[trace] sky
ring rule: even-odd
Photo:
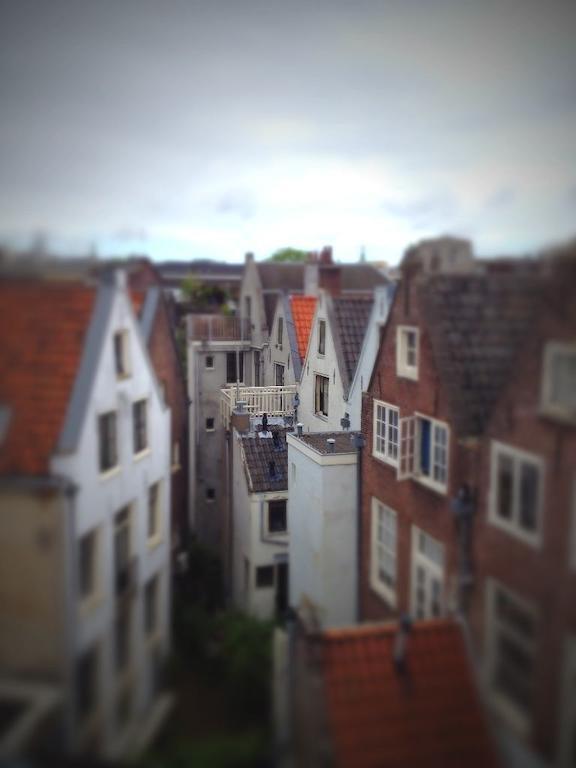
[[[525,253],[576,235],[576,3],[572,0],[133,0],[0,0],[0,241],[19,247],[41,238],[50,250],[73,254],[91,251],[105,256],[144,252],[156,259],[217,258],[240,262],[250,250],[260,259],[285,246],[314,250],[332,244],[336,260],[355,261],[360,255],[397,264],[407,246],[426,237],[450,234],[471,238],[479,255]]]

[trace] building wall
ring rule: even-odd
[[[252,342],[253,346],[261,349],[268,339],[268,332],[263,300],[261,282],[258,273],[257,267],[253,259],[246,260],[240,293],[240,317],[246,317],[245,310],[245,298],[248,296],[251,300],[251,320]]]
[[[80,607],[78,596],[73,594],[70,616],[73,628],[73,654],[70,659],[71,673],[76,660],[82,652],[97,643],[100,655],[99,671],[100,711],[97,715],[104,750],[112,755],[121,749],[129,731],[117,727],[115,710],[118,681],[114,669],[114,637],[116,604],[114,582],[114,515],[129,504],[131,512],[131,553],[138,558],[137,587],[132,606],[131,674],[134,699],[133,716],[141,719],[154,702],[151,680],[154,652],[166,656],[170,647],[170,445],[170,411],[165,405],[130,304],[124,291],[116,291],[105,340],[91,389],[91,396],[80,432],[77,450],[72,455],[55,457],[52,461],[51,473],[69,478],[79,487],[74,499],[74,544],[77,550],[68,554],[74,560],[78,555],[80,537],[98,526],[99,534],[97,596],[87,607]],[[117,411],[117,426],[119,466],[101,475],[99,468],[98,416],[112,410]],[[153,575],[159,578],[158,608],[159,626],[152,639],[143,634],[144,586]],[[133,452],[132,403],[144,397],[148,401],[147,428],[149,449],[136,457]],[[130,376],[117,380],[114,362],[113,333],[123,329],[128,331],[130,355]],[[155,482],[161,482],[160,536],[152,544],[147,537],[149,488]]]
[[[298,411],[298,419],[304,426],[304,430],[312,432],[327,431],[336,431],[341,429],[340,421],[347,409],[347,405],[344,400],[343,388],[337,361],[332,332],[327,316],[326,305],[326,295],[321,293],[318,298],[315,314],[312,326],[307,356],[303,364],[300,388],[300,405]],[[315,416],[315,378],[317,374],[329,377],[329,392],[328,417]],[[318,329],[320,320],[326,320],[325,356],[318,356]]]
[[[263,566],[274,566],[287,560],[289,534],[265,535],[265,518],[268,501],[287,498],[287,491],[254,494],[249,492],[241,447],[241,438],[234,431],[232,449],[233,465],[233,597],[236,607],[260,619],[272,619],[276,611],[276,584],[266,587],[257,587],[256,582],[256,568]],[[290,517],[288,527],[290,532]]]
[[[487,636],[488,623],[487,598],[489,580],[493,579],[533,607],[537,616],[533,706],[525,737],[525,741],[548,759],[556,759],[559,755],[560,726],[563,715],[561,708],[563,681],[568,679],[565,670],[566,650],[571,639],[576,638],[576,536],[576,425],[544,415],[540,409],[544,348],[547,340],[575,342],[576,308],[570,298],[575,276],[560,273],[550,292],[544,299],[545,310],[537,327],[531,332],[523,349],[510,382],[499,403],[488,430],[477,472],[480,491],[480,511],[477,522],[474,552],[477,577],[470,617],[476,648],[483,658],[485,676],[489,667]],[[490,456],[492,439],[541,457],[544,463],[541,544],[535,547],[489,522],[490,494]],[[500,708],[498,714],[508,725],[512,722]]]
[[[66,502],[61,492],[54,489],[41,491],[17,490],[0,489],[0,668],[12,677],[29,676],[35,680],[62,682],[64,677],[65,633],[65,609],[62,588],[64,583],[66,555]]]
[[[363,397],[362,430],[366,443],[364,450],[362,480],[362,560],[361,564],[362,596],[361,612],[364,619],[383,619],[411,609],[410,601],[412,532],[413,524],[444,544],[445,578],[444,589],[444,604],[447,611],[455,607],[457,568],[457,543],[451,501],[460,485],[466,480],[476,460],[474,445],[460,445],[452,428],[450,432],[447,493],[436,492],[412,477],[398,482],[396,468],[373,456],[373,410],[374,398],[399,408],[401,418],[417,412],[450,423],[450,412],[446,394],[440,386],[431,351],[428,331],[420,319],[420,314],[413,293],[405,293],[405,286],[401,285],[397,289],[389,320],[385,328],[368,391]],[[370,587],[371,539],[372,535],[371,512],[373,496],[397,512],[397,607],[393,609]],[[396,376],[396,328],[398,324],[414,325],[420,328],[420,354],[418,382]]]
[[[291,435],[288,439],[288,516],[290,523],[290,605],[297,609],[312,609],[322,627],[343,626],[357,621],[357,517],[356,500],[357,476],[356,453],[314,457],[314,452]]]
[[[349,429],[356,431],[361,429],[362,394],[368,386],[378,351],[382,329],[387,319],[393,295],[393,288],[388,286],[374,288],[374,301],[355,375],[348,394],[346,409],[349,414],[351,424]]]
[[[275,371],[275,364],[281,364],[284,368],[284,385],[290,385],[298,383],[295,378],[292,352],[288,335],[287,323],[282,300],[280,296],[276,306],[268,349],[264,351],[263,356],[265,363],[265,372],[263,384],[267,386],[272,386],[276,385]],[[278,324],[281,317],[283,325],[282,345],[277,344],[278,336]]]

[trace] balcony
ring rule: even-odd
[[[246,318],[235,317],[224,315],[193,315],[188,316],[189,328],[189,338],[193,341],[218,342],[225,341],[244,341],[249,342],[251,339],[250,321]]]
[[[297,390],[297,385],[258,387],[231,386],[221,389],[221,417],[224,425],[228,426],[232,412],[236,406],[236,402],[243,402],[245,410],[252,415],[260,415],[264,413],[270,416],[284,416],[294,414],[294,400]]]

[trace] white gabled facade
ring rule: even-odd
[[[298,411],[298,419],[304,426],[304,430],[313,432],[341,430],[340,420],[345,416],[346,408],[342,379],[338,364],[333,334],[327,311],[329,298],[325,291],[320,291],[310,334],[307,354],[303,363],[300,387],[300,403]],[[327,385],[328,393],[328,403],[327,414],[317,412],[318,399],[317,387]],[[324,354],[319,346],[320,340],[320,326],[324,323]],[[321,385],[318,381],[319,376],[322,380]]]
[[[72,749],[89,750],[115,758],[141,746],[166,700],[160,696],[160,671],[170,647],[170,412],[165,404],[122,279],[118,274],[115,284],[100,289],[59,448],[51,463],[52,474],[69,479],[76,489],[71,499],[66,554],[69,579],[67,602],[67,723]],[[102,472],[101,416],[116,413],[116,459],[108,470]],[[124,375],[118,375],[116,360],[121,353],[127,370]],[[85,696],[86,714],[80,716],[80,700]],[[122,333],[122,342],[115,341],[115,334]],[[135,430],[134,418],[138,419],[141,429]]]
[[[275,386],[290,385],[299,383],[295,370],[294,354],[298,354],[294,336],[294,329],[289,306],[289,296],[278,296],[276,304],[268,349],[264,351],[263,356],[265,363],[264,385]],[[296,362],[296,366],[300,368],[299,358]]]

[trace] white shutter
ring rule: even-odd
[[[408,417],[400,418],[399,422],[400,444],[399,458],[397,470],[397,479],[402,480],[411,477],[414,472],[415,433],[416,425],[416,416],[410,416]]]

